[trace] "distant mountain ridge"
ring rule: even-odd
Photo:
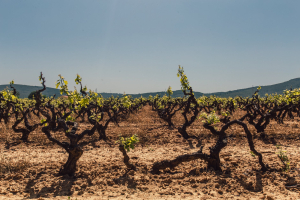
[[[282,94],[284,90],[292,88],[300,88],[300,78],[296,78],[285,82],[267,86],[263,86],[259,93],[263,97],[266,93],[271,94]],[[238,96],[247,97],[251,97],[256,90],[257,86],[243,89],[234,90],[225,92],[208,93],[194,92],[196,97],[204,96],[209,96],[214,95],[220,97],[234,97]],[[27,98],[30,93],[43,88],[40,86],[32,86],[17,84],[13,85],[20,94],[20,98]],[[142,96],[147,97],[150,95],[154,96],[157,94],[161,96],[168,94],[164,91],[160,92],[143,93],[137,94],[126,94],[131,96],[134,98],[138,98]],[[55,95],[57,97],[61,96],[59,90],[54,88],[47,87],[43,94],[49,97]],[[124,94],[118,93],[100,93],[105,98],[113,96],[118,96],[120,97]],[[173,92],[172,97],[184,97],[183,93],[180,89]],[[4,85],[0,85],[0,91],[6,88],[11,90],[9,85],[8,84]]]

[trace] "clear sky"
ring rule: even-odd
[[[195,91],[204,92],[217,92],[245,88],[258,85],[269,85],[300,77],[300,0],[175,0],[0,0],[0,84],[8,84],[12,79],[17,84],[40,85],[38,78],[40,71],[44,73],[47,87],[54,87],[59,73],[69,81],[71,91],[75,84],[74,80],[78,73],[83,79],[83,84],[94,91],[97,87],[97,92],[138,93],[164,91],[170,85],[174,91],[180,88],[180,82],[176,75],[179,64],[183,66],[191,85]]]

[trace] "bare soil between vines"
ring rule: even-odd
[[[117,199],[252,199],[300,199],[300,136],[299,119],[289,120],[280,125],[272,122],[266,132],[269,138],[265,140],[254,138],[255,147],[263,156],[263,161],[269,166],[270,170],[266,172],[261,172],[257,157],[252,156],[242,127],[234,126],[228,129],[228,144],[220,153],[222,168],[222,172],[207,169],[206,164],[203,160],[196,160],[180,164],[174,169],[161,170],[159,174],[151,174],[151,168],[154,162],[175,158],[180,155],[196,152],[204,145],[203,152],[209,153],[209,148],[215,144],[216,139],[210,132],[203,128],[200,119],[187,129],[189,134],[199,136],[200,140],[184,140],[176,129],[169,129],[166,125],[148,105],[136,114],[132,114],[127,120],[120,122],[119,126],[112,124],[107,131],[108,141],[100,141],[84,147],[84,152],[78,163],[77,171],[74,177],[58,175],[60,167],[66,162],[68,155],[63,149],[47,140],[40,129],[31,134],[29,138],[31,142],[8,146],[7,142],[14,143],[20,136],[1,123],[0,194],[0,199],[69,199]],[[123,156],[115,142],[120,135],[129,136],[137,134],[140,140],[135,149],[128,153],[131,162],[136,166],[137,171],[127,170],[123,160]],[[290,160],[290,169],[286,171],[282,170],[284,166],[278,157],[276,144],[281,146]],[[180,113],[174,117],[174,123],[178,128],[182,121]],[[85,130],[89,125],[85,123],[79,123],[80,130]],[[56,133],[56,138],[63,138],[63,133]],[[251,131],[255,136],[255,129],[249,125]]]

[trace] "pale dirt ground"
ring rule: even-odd
[[[171,170],[167,169],[158,174],[150,173],[153,163],[166,159],[173,159],[179,155],[199,151],[198,142],[194,140],[186,141],[180,137],[176,129],[172,130],[168,129],[163,121],[158,118],[156,113],[148,107],[131,116],[126,120],[120,123],[120,128],[112,124],[107,131],[107,135],[112,138],[108,142],[100,141],[84,148],[84,152],[78,163],[78,169],[74,177],[64,176],[58,176],[59,168],[67,161],[67,154],[64,150],[48,141],[39,129],[30,136],[31,143],[27,144],[23,143],[6,149],[4,140],[15,141],[21,136],[6,128],[1,123],[1,152],[0,165],[10,167],[10,171],[0,172],[0,199],[60,199],[67,200],[69,196],[71,200],[114,199],[269,199],[300,199],[300,137],[297,119],[288,121],[281,125],[273,123],[269,126],[266,132],[270,137],[269,141],[254,140],[256,149],[263,154],[264,161],[272,170],[262,174],[257,159],[251,156],[249,147],[243,131],[240,127],[234,126],[227,131],[228,135],[232,135],[227,146],[221,152],[222,172],[217,172],[206,168],[206,163],[201,160],[196,160],[184,163]],[[128,171],[122,160],[122,155],[114,142],[120,134],[125,136],[134,134],[138,134],[140,141],[135,149],[128,153],[132,163],[137,167],[137,171]],[[188,129],[189,134],[200,136],[204,152],[208,152],[210,147],[215,143],[215,137],[202,127],[199,119],[195,124]],[[280,144],[291,162],[290,170],[286,172],[282,171],[283,165],[276,154],[278,150],[274,144]],[[181,116],[177,115],[175,119],[176,125],[180,125]],[[80,127],[82,131],[87,125],[82,123]],[[63,135],[56,134],[56,138],[63,138]],[[255,133],[255,129],[251,128],[251,132]],[[19,165],[20,169],[12,168]]]

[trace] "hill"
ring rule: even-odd
[[[262,89],[260,91],[260,95],[263,96],[267,93],[270,94],[276,93],[278,94],[282,94],[284,90],[292,88],[300,88],[300,78],[296,78],[285,82],[266,86],[262,86]],[[248,97],[252,96],[258,86],[242,89],[235,90],[224,92],[208,93],[194,92],[196,97],[199,97],[204,95],[207,96],[215,95],[219,97],[233,97],[237,96]],[[32,86],[17,84],[13,85],[20,94],[20,98],[27,98],[30,92],[38,90],[42,88],[41,86]],[[135,94],[130,94],[133,98],[137,98],[142,96],[147,97],[150,95],[154,96],[157,94],[161,96],[166,94],[165,90],[160,92],[143,93]],[[55,95],[57,97],[61,96],[58,89],[47,87],[47,89],[42,93],[48,97]],[[120,96],[124,95],[120,93],[100,93],[105,98],[113,96]],[[180,90],[173,91],[172,97],[182,97],[184,93]],[[11,88],[8,84],[4,85],[0,85],[0,91],[6,88]]]
[[[259,96],[264,96],[266,93],[271,94],[275,94],[275,93],[279,94],[283,94],[283,91],[287,89],[294,88],[292,89],[299,88],[300,88],[300,78],[296,78],[285,82],[272,85],[264,86],[263,85],[259,93],[261,95]],[[214,95],[221,97],[237,97],[235,96],[250,97],[255,92],[258,86],[254,86],[256,87],[253,87],[242,89],[225,92],[209,93],[204,94],[207,96]]]
[[[29,94],[33,91],[39,90],[42,89],[42,86],[33,86],[17,84],[14,84],[15,89],[20,93],[20,98],[27,98]],[[47,87],[46,89],[42,94],[47,96],[48,97],[53,96],[55,93],[57,98],[58,97],[61,96],[59,90],[54,88]],[[0,91],[1,91],[6,88],[9,88],[7,89],[12,90],[9,84],[5,84],[7,85],[0,85]]]

